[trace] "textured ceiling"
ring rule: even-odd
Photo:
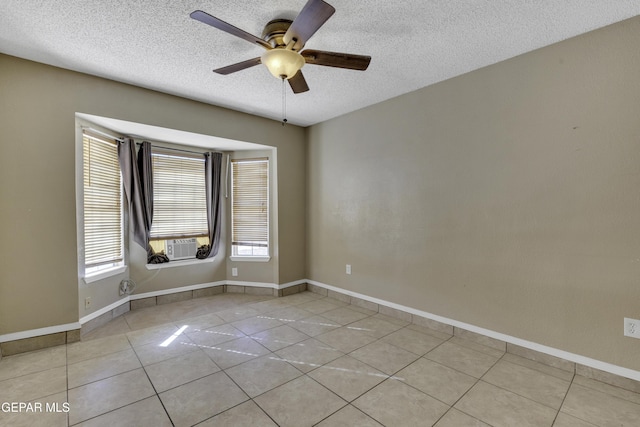
[[[0,5],[0,52],[68,69],[99,76],[278,120],[282,118],[282,83],[271,76],[263,65],[225,76],[215,74],[210,70],[261,55],[264,49],[189,18],[189,12],[200,9],[257,36],[269,20],[276,18],[294,18],[306,0],[237,1],[207,0],[195,1],[153,0],[1,0]],[[369,55],[373,57],[369,69],[363,72],[308,65],[302,68],[311,91],[295,95],[287,88],[287,116],[290,123],[308,126],[559,41],[640,14],[640,0],[413,0],[396,2],[384,0],[327,0],[337,11],[307,43],[306,48]]]

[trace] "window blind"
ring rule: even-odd
[[[85,267],[96,267],[121,262],[123,258],[123,247],[121,195],[122,187],[116,141],[100,138],[84,133],[83,138],[84,221]]]
[[[165,239],[189,237],[208,236],[206,200],[204,156],[174,155],[155,148],[152,154],[153,186],[153,217],[150,235],[151,239]]]
[[[268,159],[252,159],[250,160],[232,160],[232,245],[241,246],[268,247],[268,224],[269,218],[268,205],[269,201],[268,182]]]

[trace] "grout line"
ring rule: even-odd
[[[155,394],[146,397],[126,404],[112,409],[100,414],[94,416],[87,419],[82,420],[75,424],[76,425],[87,422],[88,421],[105,415],[119,410],[140,402],[154,396],[159,397],[153,385],[149,379],[149,381],[153,389]],[[98,382],[104,380],[115,377],[115,376],[131,372],[141,368],[137,368],[132,370],[127,371],[117,374],[98,380],[89,383],[74,387],[74,389]],[[143,370],[146,376],[146,371]]]
[[[568,387],[564,395],[561,403],[554,418],[552,425],[554,425],[561,411],[565,401],[573,384],[576,375],[575,371]]]
[[[69,399],[69,373],[68,366],[69,368],[68,357],[68,343],[66,343],[65,346],[65,370],[66,388],[65,392],[66,398],[66,402],[70,405]],[[65,414],[66,416],[66,425],[69,426],[70,424],[70,412],[72,410],[71,405],[70,410]]]
[[[574,378],[578,376],[590,381],[596,382],[603,385],[606,388],[614,388],[619,390],[623,392],[623,394],[629,393],[637,395],[640,395],[640,392],[636,392],[622,387],[605,382],[595,378],[589,377],[584,376],[574,372]],[[585,384],[577,384],[577,385],[599,393],[601,393],[632,403],[636,405],[640,405],[640,401],[635,401],[619,395],[613,394],[603,390],[593,387],[587,383]]]
[[[55,366],[51,367],[51,366],[31,372],[29,372],[19,375],[12,377],[10,377],[0,380],[0,384],[1,386],[3,382],[13,380],[24,377],[30,375],[32,375],[59,368],[66,367],[67,364],[65,359],[65,364],[63,365]],[[26,352],[28,353],[21,353],[17,355],[29,354],[31,352]],[[6,358],[13,357],[11,356],[6,356]],[[53,348],[55,347],[51,347],[49,349]],[[34,350],[37,351],[41,351],[39,350]],[[66,355],[65,358],[66,360]]]
[[[483,380],[484,376],[499,362],[503,360],[504,354],[491,368],[487,370],[479,380],[481,380],[486,383],[495,387],[516,395],[543,406],[559,412],[562,405],[557,409],[553,407],[527,396],[525,396],[517,392],[504,387],[485,380]],[[558,378],[548,374],[543,373],[521,365],[516,365],[533,371],[537,373],[536,374],[549,376],[558,379]],[[573,377],[566,392],[563,398],[562,403],[563,403],[565,399],[570,387],[573,382]],[[504,359],[504,363],[512,363]]]
[[[175,426],[175,424],[167,410],[164,403],[160,397],[158,392],[149,375],[147,371],[135,349],[128,336],[125,333],[125,336],[129,342],[130,346],[136,356],[141,367],[155,394],[156,399],[157,398],[166,414],[172,425]]]
[[[454,409],[463,413],[466,415],[471,417],[484,423],[485,422],[454,407],[456,404],[465,397],[467,393],[471,390],[480,382],[482,377],[488,372],[501,360],[504,354],[494,362],[480,378],[477,378],[473,376],[433,360],[429,359],[425,359],[470,377],[475,379],[475,382],[454,402],[450,405],[446,403],[427,393],[423,392],[433,398],[449,406],[449,409],[438,419],[434,425],[438,422],[449,412]],[[451,337],[425,354],[425,355],[436,349],[436,348],[452,339],[454,336],[453,334]],[[406,384],[410,386],[412,384]]]
[[[514,391],[509,389],[492,383],[484,380],[483,379],[499,362],[503,360],[505,354],[508,354],[505,352],[480,378],[478,378],[475,384],[465,392],[463,396],[454,403],[454,405],[466,395],[477,383],[481,381],[485,383],[508,392],[551,409],[554,410],[556,409],[545,404],[526,396],[524,396]],[[505,360],[503,362],[511,363]],[[543,372],[539,374],[544,374]]]
[[[349,405],[354,401],[362,395],[360,395],[357,397],[350,401],[349,401],[338,394],[324,385],[314,378],[313,378],[306,373],[302,375],[306,377],[328,391],[344,402],[346,403],[346,404],[342,406],[331,414],[324,418],[323,419],[323,420],[327,418],[337,412],[341,410],[345,407]],[[376,387],[378,384],[374,385],[370,390]],[[325,365],[329,363],[332,363],[328,361]],[[322,422],[322,420],[317,423],[316,424]]]
[[[534,360],[521,356],[512,353],[506,352],[504,356],[508,355],[516,358],[513,360],[504,360],[504,362],[523,367],[554,378],[566,381],[572,381],[565,379],[566,375],[557,374],[553,371],[559,371],[568,374],[572,374],[572,379],[575,374],[575,370],[570,372],[566,370],[549,365],[539,361]],[[541,366],[547,368],[548,372],[545,371],[545,369],[539,369],[538,366]],[[521,359],[527,362],[522,363],[520,359]]]

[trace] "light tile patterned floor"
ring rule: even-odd
[[[240,294],[226,294],[135,310],[86,335],[81,342],[0,359],[0,425],[5,426],[231,426],[324,426],[425,426],[448,427],[483,426],[554,426],[559,427],[640,426],[640,395],[469,341],[308,292],[280,298]],[[43,412],[11,412],[6,402],[41,404]],[[70,413],[64,412],[64,404],[70,405]],[[47,406],[60,412],[46,412]]]

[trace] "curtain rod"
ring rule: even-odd
[[[108,133],[86,126],[82,126],[82,130],[90,130],[90,131],[109,138],[116,140],[120,142],[124,142],[124,138],[117,137]],[[206,152],[202,152],[182,149],[168,147],[160,146],[155,146],[164,149],[184,152],[194,154],[206,154]],[[136,144],[139,146],[143,143],[137,142]],[[225,154],[222,152],[215,151],[221,154]]]
[[[164,150],[170,150],[184,152],[194,154],[200,154],[205,155],[209,152],[203,152],[188,150],[176,148],[161,146],[159,146],[155,145],[155,146]],[[136,146],[137,144],[139,146],[143,144],[140,142],[136,142]],[[221,154],[225,154],[222,152],[214,151]],[[154,145],[151,143],[153,148]]]
[[[114,136],[108,133],[92,128],[93,127],[82,126],[82,130],[88,130],[90,131],[109,138],[116,140],[120,142],[124,142],[124,139],[119,137]]]

